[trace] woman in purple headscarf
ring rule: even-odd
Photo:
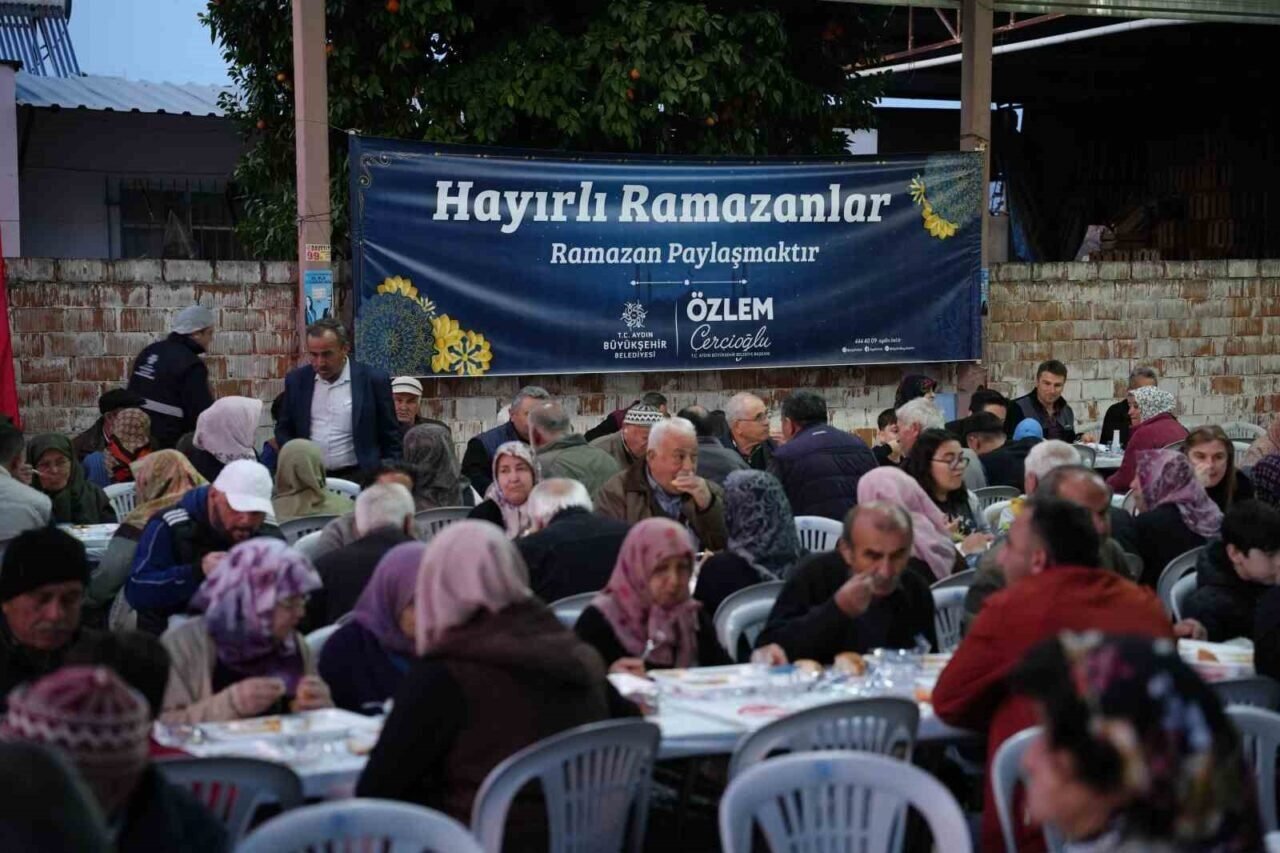
[[[319,674],[330,687],[335,706],[360,713],[376,713],[395,692],[415,656],[415,592],[419,567],[427,545],[420,542],[405,542],[390,549],[379,561],[374,572],[352,611],[352,618],[328,639],[320,656]]]
[[[1132,544],[1143,561],[1142,583],[1155,586],[1161,572],[1174,557],[1205,544],[1206,540],[1218,536],[1222,520],[1222,512],[1207,494],[1186,456],[1175,450],[1146,450],[1138,454],[1133,487],[1140,495],[1141,514],[1135,519]]]
[[[161,639],[171,658],[171,669],[160,718],[167,723],[222,721],[333,706],[327,685],[315,674],[315,665],[306,644],[296,629],[304,614],[307,595],[322,584],[309,559],[279,540],[259,538],[240,543],[230,550],[196,593],[192,605],[205,612],[166,632]]]

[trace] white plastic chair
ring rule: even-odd
[[[1171,589],[1168,609],[1174,621],[1180,621],[1183,617],[1183,610],[1188,597],[1198,588],[1198,579],[1195,573],[1191,572],[1178,579]]]
[[[1000,501],[1006,501],[1021,496],[1021,490],[1010,486],[990,486],[974,490],[973,494],[978,498],[980,508],[984,509]]]
[[[1213,682],[1209,685],[1224,706],[1235,705],[1255,707],[1273,711],[1280,711],[1280,682],[1266,676],[1255,676],[1229,679]]]
[[[318,660],[328,639],[344,624],[340,621],[312,631],[305,636],[305,640],[313,660]]]
[[[1006,853],[1018,853],[1013,813],[1014,790],[1018,782],[1023,780],[1022,765],[1022,756],[1031,743],[1042,735],[1042,728],[1037,726],[1025,729],[1008,738],[999,748],[993,757],[991,767],[992,785],[997,815],[1005,845]],[[1046,845],[1051,853],[1061,850],[1063,845],[1059,834],[1049,827],[1043,827]]]
[[[952,853],[972,853],[972,845],[965,815],[947,789],[930,774],[904,761],[868,753],[823,751],[778,757],[748,768],[730,782],[719,804],[720,839],[724,853],[750,853],[753,827],[757,826],[772,851],[797,850],[854,850],[887,851],[900,849],[905,830],[904,806],[910,805],[924,817],[937,847]]]
[[[325,490],[335,494],[346,496],[354,499],[359,495],[361,488],[359,484],[342,478],[333,478],[327,477],[325,483]]]
[[[418,805],[386,800],[361,798],[322,803],[287,812],[263,824],[239,845],[236,853],[297,853],[301,851],[348,850],[376,850],[380,853],[421,853],[426,850],[448,853],[480,853],[481,848],[465,826],[447,815]]]
[[[756,639],[764,628],[777,597],[784,585],[784,581],[768,581],[741,589],[727,596],[718,607],[713,619],[717,638],[731,659],[737,660],[739,640],[746,634],[749,645],[754,645]]]
[[[1234,463],[1237,470],[1243,469],[1244,461],[1252,442],[1235,440],[1232,443],[1234,451]]]
[[[1280,747],[1280,713],[1255,707],[1233,705],[1225,709],[1241,737],[1242,751],[1247,762],[1253,770],[1264,832],[1273,832],[1278,830],[1276,795],[1276,769],[1277,751]]]
[[[953,652],[959,645],[962,638],[962,630],[965,598],[968,592],[968,586],[952,586],[932,589],[935,611],[935,629],[939,652]]]
[[[622,850],[628,825],[631,829],[627,849],[634,853],[642,851],[647,823],[652,767],[657,755],[661,732],[656,725],[638,720],[612,720],[580,726],[542,740],[509,757],[491,771],[477,793],[472,810],[471,830],[486,853],[501,853],[507,815],[515,795],[531,781],[539,780],[546,806],[550,853],[577,851],[608,853]]]
[[[886,697],[848,700],[806,709],[774,721],[743,737],[736,746],[729,763],[729,779],[733,778],[748,768],[768,759],[772,753],[780,751],[791,753],[846,750],[875,753],[911,762],[919,720],[919,705],[907,699]]]
[[[841,522],[828,518],[816,516],[798,516],[794,519],[797,532],[802,547],[811,553],[826,552],[833,550],[843,530]]]
[[[339,516],[331,514],[308,516],[297,518],[281,523],[279,527],[287,542],[292,545],[306,535],[320,530],[331,521]]]
[[[471,507],[441,507],[422,511],[415,513],[415,519],[419,528],[426,531],[429,536],[433,536],[446,526],[456,521],[466,519],[469,515],[472,509]]]
[[[306,534],[293,543],[293,547],[309,559],[314,561],[315,557],[313,552],[318,546],[322,536],[322,531],[317,530]]]
[[[954,573],[942,579],[935,582],[931,585],[931,589],[935,590],[953,587],[960,587],[967,588],[973,584],[977,573],[976,569],[967,569],[962,571]]]
[[[133,481],[126,483],[117,483],[106,486],[103,490],[116,514],[117,521],[123,521],[124,517],[136,507],[136,485]]]
[[[1121,509],[1131,515],[1135,516],[1140,514],[1138,502],[1139,494],[1137,490],[1132,489],[1125,494],[1121,504]]]
[[[1091,469],[1095,468],[1097,452],[1095,448],[1085,445],[1078,444],[1073,446],[1080,460],[1080,464]]]
[[[1168,614],[1173,614],[1172,604],[1174,587],[1183,576],[1189,573],[1193,574],[1203,546],[1189,550],[1179,555],[1169,562],[1158,577],[1156,589],[1158,597]]]
[[[1266,434],[1266,429],[1260,425],[1244,422],[1236,421],[1222,424],[1221,427],[1228,437],[1234,441],[1239,441],[1250,443],[1257,438]]]
[[[555,616],[566,628],[573,629],[582,613],[591,603],[598,592],[588,592],[565,597],[552,602],[549,606]]]
[[[302,783],[295,772],[282,764],[251,758],[228,757],[182,758],[156,761],[154,766],[168,782],[188,791],[218,819],[223,823],[234,842],[244,837],[258,808],[268,804],[279,804],[284,811],[296,808],[304,802]]]
[[[1007,499],[998,501],[984,508],[982,511],[987,527],[992,531],[996,531],[999,525],[1000,517],[1005,508],[1012,504],[1012,499]]]

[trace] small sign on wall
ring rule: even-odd
[[[331,244],[305,244],[305,249],[304,256],[306,262],[327,263],[331,262]]]
[[[304,292],[306,304],[306,322],[309,324],[321,319],[333,317],[333,275],[332,270],[304,270]]]

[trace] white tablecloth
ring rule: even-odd
[[[87,525],[75,524],[59,524],[58,527],[78,539],[84,544],[88,559],[92,562],[99,562],[118,526],[116,523]]]
[[[1121,467],[1123,460],[1124,453],[1114,454],[1107,452],[1098,452],[1095,459],[1094,468],[1100,471],[1114,471]]]

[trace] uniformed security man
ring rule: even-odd
[[[180,437],[195,428],[197,416],[213,403],[206,366],[200,357],[210,346],[213,338],[215,315],[208,307],[196,305],[184,309],[178,313],[168,337],[146,347],[133,362],[128,388],[143,398],[142,408],[150,414],[153,434],[157,448],[173,448]]]

